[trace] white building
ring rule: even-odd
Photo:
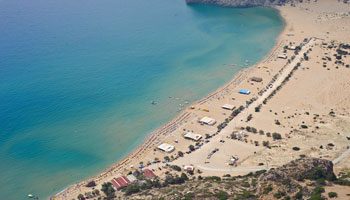
[[[170,153],[174,151],[175,149],[175,147],[169,144],[165,143],[164,143],[160,145],[159,144],[158,149],[159,149],[167,153]]]
[[[185,135],[184,136],[185,138],[190,139],[196,141],[200,140],[202,137],[203,136],[199,134],[195,134],[190,132]]]
[[[230,104],[225,104],[221,107],[224,109],[231,110],[235,109],[235,106]]]
[[[278,55],[278,58],[285,59],[287,59],[287,56],[285,55]]]
[[[216,120],[212,118],[207,117],[203,117],[199,122],[207,125],[214,125],[216,122]]]

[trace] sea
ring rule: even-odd
[[[284,22],[276,9],[259,7],[245,8],[226,8],[209,5],[187,5],[184,0],[7,0],[0,0],[0,186],[0,199],[9,200],[17,200],[28,199],[27,195],[32,194],[44,199],[81,180],[97,174],[123,158],[145,139],[151,132],[177,115],[186,105],[202,98],[230,80],[242,69],[254,64],[268,54],[276,43],[276,39],[284,27]]]

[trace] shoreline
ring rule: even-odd
[[[233,85],[235,89],[241,83],[247,79],[249,75],[255,71],[258,65],[269,62],[273,58],[275,57],[276,51],[282,47],[284,40],[282,37],[285,34],[288,23],[286,19],[282,15],[280,9],[278,9],[278,6],[271,6],[266,6],[268,7],[277,10],[279,15],[282,20],[284,24],[283,28],[280,33],[276,39],[276,42],[272,49],[261,59],[256,63],[241,70],[234,75],[233,78],[223,85],[215,90],[204,97],[192,103],[179,112],[176,116],[172,119],[153,131],[149,133],[145,139],[130,152],[125,156],[121,159],[100,173],[91,177],[71,185],[65,188],[56,194],[49,197],[50,200],[59,199],[66,199],[59,196],[64,195],[65,197],[66,193],[73,194],[71,190],[79,191],[77,189],[85,185],[91,181],[95,181],[97,186],[103,178],[102,177],[107,178],[108,175],[112,177],[116,175],[121,169],[131,163],[131,160],[143,156],[137,154],[142,153],[146,154],[145,150],[152,150],[154,146],[162,142],[160,139],[165,130],[169,134],[170,134],[177,129],[184,123],[188,122],[183,120],[188,118],[190,114],[185,111],[193,106],[197,105],[201,105],[205,103],[216,95],[225,91],[229,87]],[[166,130],[169,128],[173,128],[173,126],[179,126],[169,132]],[[79,192],[74,192],[75,195]]]

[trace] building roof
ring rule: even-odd
[[[156,177],[156,176],[151,170],[147,169],[143,169],[143,172],[146,177],[150,179]]]
[[[281,58],[286,59],[288,57],[285,55],[278,55],[278,58]]]
[[[136,181],[138,179],[133,175],[131,174],[126,176],[129,181],[132,182]]]
[[[129,182],[130,184],[131,182],[127,177],[123,176],[120,176],[122,177],[115,178],[111,180],[111,183],[118,189],[123,188],[127,186],[128,186]]]
[[[206,124],[211,125],[215,124],[216,120],[212,118],[207,117],[203,117],[200,121],[201,123],[205,123]]]
[[[224,109],[232,110],[235,109],[235,106],[230,104],[225,104],[221,107]]]
[[[168,153],[173,151],[175,148],[175,147],[169,144],[165,143],[164,143],[160,145],[159,144],[158,149],[159,149],[163,151]]]
[[[191,139],[195,141],[197,141],[201,139],[202,137],[203,136],[199,134],[195,134],[190,132],[185,135],[183,136],[186,138]]]
[[[189,171],[187,170],[193,171],[194,170],[194,166],[192,165],[185,165],[184,168],[184,170]]]
[[[257,82],[261,82],[263,79],[260,77],[251,77],[251,80]]]
[[[249,90],[241,89],[240,88],[239,93],[244,94],[250,94],[250,91]]]

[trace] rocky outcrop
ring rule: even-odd
[[[293,1],[291,0],[185,0],[187,4],[211,4],[220,6],[233,7],[244,7],[261,6],[265,6],[282,5],[288,2]]]

